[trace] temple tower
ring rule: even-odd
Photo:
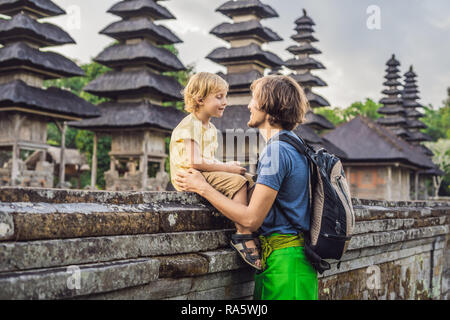
[[[11,0],[0,2],[0,13],[10,17],[6,19],[0,19],[0,55],[0,150],[11,152],[11,159],[0,171],[0,185],[16,185],[36,187],[53,187],[53,169],[46,160],[47,142],[47,124],[54,121],[62,132],[61,163],[59,177],[60,183],[64,182],[64,158],[66,121],[79,120],[101,115],[96,107],[70,92],[52,87],[44,89],[44,80],[85,75],[83,71],[75,63],[63,56],[53,52],[39,50],[42,48],[75,43],[68,33],[53,24],[40,22],[41,19],[65,14],[66,12],[49,0],[36,1],[32,0]],[[40,152],[40,160],[28,166],[21,158],[26,150]]]
[[[255,159],[257,155],[259,142],[254,140],[255,134],[254,130],[249,130],[247,125],[250,115],[247,106],[251,99],[250,85],[255,80],[263,76],[266,69],[274,69],[283,65],[283,61],[276,55],[261,48],[265,43],[282,40],[274,31],[262,25],[261,21],[264,19],[278,17],[278,15],[274,9],[258,0],[240,0],[236,1],[228,1],[215,10],[230,18],[233,22],[225,22],[212,29],[210,33],[229,43],[229,47],[216,48],[206,57],[214,62],[225,66],[227,70],[226,74],[219,73],[230,85],[228,97],[229,105],[222,118],[212,120],[216,126],[223,134],[222,143],[219,147],[223,153],[223,160],[238,160],[249,165],[252,173],[255,169]],[[234,150],[230,150],[230,145],[234,145]]]
[[[182,100],[182,87],[175,78],[164,74],[165,72],[186,70],[177,56],[162,46],[180,43],[180,39],[169,29],[156,23],[156,21],[175,18],[167,9],[152,0],[127,0],[116,3],[107,11],[123,19],[108,26],[99,33],[115,39],[118,43],[104,49],[94,60],[113,69],[89,83],[84,90],[92,94],[110,99],[110,101],[98,105],[103,115],[99,118],[70,124],[75,127],[94,131],[94,156],[97,139],[101,135],[110,135],[112,139],[112,148],[110,153],[111,167],[105,176],[107,190],[165,190],[170,178],[165,171],[165,161],[167,157],[165,140],[180,120],[184,117],[184,113],[173,107],[163,106],[163,103]],[[95,186],[96,172],[94,164],[91,187]],[[149,173],[157,171],[156,176],[152,178]],[[92,162],[96,165],[96,159]]]
[[[294,71],[290,76],[296,80],[301,85],[304,90],[310,105],[312,109],[330,105],[326,99],[311,90],[315,87],[323,87],[328,85],[320,78],[310,72],[314,70],[326,69],[322,63],[310,56],[320,54],[322,52],[311,44],[319,41],[313,36],[314,31],[313,27],[315,23],[307,14],[306,10],[303,8],[303,16],[299,18],[295,21],[295,29],[297,33],[291,37],[294,41],[298,42],[298,45],[292,45],[286,49],[295,56],[284,63],[286,67]],[[305,124],[319,132],[328,129],[333,129],[335,126],[324,117],[316,114],[311,110],[306,116],[306,120]]]
[[[401,78],[399,69],[400,63],[393,54],[389,61],[388,59],[385,79],[387,80],[382,84],[388,88],[382,91],[382,93],[388,96],[383,98],[379,102],[384,106],[378,109],[378,113],[383,114],[383,117],[377,119],[377,123],[378,123],[390,129],[395,134],[400,137],[405,139],[409,137],[408,123],[402,101],[401,94],[402,91],[399,88],[402,84],[397,80]]]
[[[433,156],[432,152],[427,148],[422,145],[421,142],[433,140],[429,136],[421,132],[420,129],[426,129],[427,127],[423,122],[418,120],[425,115],[416,109],[423,106],[417,101],[419,98],[418,94],[419,92],[418,87],[416,83],[416,78],[417,76],[413,69],[413,66],[410,66],[410,69],[404,74],[405,78],[404,88],[401,94],[403,105],[408,123],[407,127],[410,133],[406,140],[417,146],[421,148],[426,155]]]

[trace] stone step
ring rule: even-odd
[[[211,270],[221,270],[225,272],[240,270],[244,274],[251,272],[251,268],[238,258],[235,250],[229,249],[197,254],[183,254],[171,256],[161,256],[150,258],[127,259],[118,261],[87,264],[72,265],[65,267],[46,268],[27,271],[7,272],[0,273],[0,299],[62,299],[83,296],[96,295],[101,293],[125,289],[132,292],[136,290],[141,295],[145,292],[145,288],[157,288],[151,290],[152,294],[160,294],[162,290],[161,284],[190,282],[186,280],[175,281],[175,279],[186,277],[191,280],[188,293],[191,294],[192,289],[203,292],[215,286],[207,285],[206,281],[194,282],[195,277],[211,275]],[[214,279],[214,277],[206,277],[217,282],[223,282],[223,279]],[[161,282],[152,283],[159,278]],[[176,295],[182,294],[179,290]],[[162,281],[165,277],[168,281]],[[218,263],[222,264],[219,268]]]
[[[140,259],[82,265],[63,268],[43,269],[30,271],[10,273],[5,273],[0,275],[0,299],[4,300],[17,299],[25,300],[36,299],[63,299],[72,297],[116,290],[134,286],[142,285],[158,279],[160,263],[157,259]]]
[[[0,203],[0,240],[12,240],[16,241],[27,240],[61,239],[66,238],[119,235],[149,234],[150,233],[188,231],[221,229],[233,227],[233,223],[218,212],[211,212],[205,205],[179,204],[170,203],[163,206],[159,205],[120,205],[85,203],[67,204],[39,203],[23,203]]]
[[[0,242],[0,272],[20,270],[25,270],[99,262],[146,257],[169,255],[208,251],[229,247],[229,236],[234,230],[209,230],[178,233],[169,233],[134,235],[76,238],[70,239],[6,242]]]
[[[357,235],[352,238],[348,247],[348,251],[358,249],[384,245],[399,242],[424,238],[427,238],[447,234],[449,231],[449,225],[441,225],[439,226],[432,226],[412,229],[400,230],[396,230],[388,232],[382,232],[370,233],[361,235]]]
[[[172,279],[168,278],[156,280],[144,285],[122,289],[116,291],[90,295],[76,298],[86,300],[148,300],[167,299],[175,297],[183,297],[187,298],[188,293],[192,296],[197,292],[203,292],[220,288],[230,288],[231,286],[253,281],[254,273],[251,269],[238,269],[240,270],[227,271],[215,273],[209,273],[201,276]]]
[[[450,209],[449,207],[401,207],[395,208],[385,207],[377,207],[361,206],[357,205],[359,206],[354,206],[355,218],[356,221],[363,221],[383,219],[406,219],[410,218],[421,219],[429,217],[434,217],[449,216],[446,214]]]

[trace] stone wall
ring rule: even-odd
[[[253,291],[253,271],[241,261],[228,245],[228,237],[233,231],[233,224],[216,211],[203,199],[194,194],[174,192],[112,192],[14,188],[0,188],[0,299],[250,299]],[[353,199],[357,220],[355,234],[339,269],[334,262],[331,270],[319,277],[319,299],[449,299],[449,262],[448,245],[450,202],[391,202]]]

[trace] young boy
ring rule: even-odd
[[[172,133],[170,147],[170,161],[171,181],[176,190],[181,191],[175,180],[177,172],[186,172],[190,167],[200,171],[210,185],[227,197],[244,205],[248,205],[247,192],[255,185],[251,175],[247,174],[245,168],[241,167],[239,162],[231,162],[223,163],[215,158],[215,152],[218,146],[216,128],[210,121],[211,117],[221,118],[227,105],[226,97],[228,90],[228,83],[216,74],[201,72],[191,77],[184,91],[185,110],[191,113],[178,124]],[[236,223],[237,232],[232,237],[231,244],[239,253],[246,263],[258,270],[261,269],[259,252],[253,239],[252,232]]]

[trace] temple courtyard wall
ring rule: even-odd
[[[3,187],[0,191],[0,299],[251,299],[254,285],[252,270],[240,260],[235,252],[230,249],[228,237],[233,231],[233,224],[203,199],[195,194],[175,192],[117,192],[19,188]],[[353,199],[356,216],[356,231],[339,268],[333,262],[332,269],[319,276],[319,299],[449,299],[449,224],[450,202],[388,201]]]

